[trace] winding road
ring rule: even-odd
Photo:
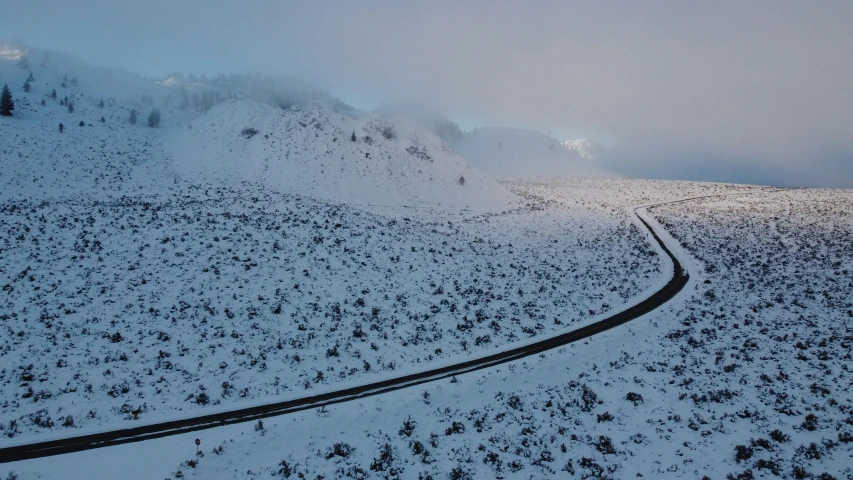
[[[578,341],[613,328],[640,317],[665,304],[684,288],[689,278],[687,271],[648,222],[637,211],[655,205],[646,205],[633,209],[635,214],[673,264],[672,276],[664,286],[649,297],[602,320],[540,341],[447,366],[317,395],[190,418],[61,439],[0,448],[0,463],[4,463],[63,454],[127,443],[138,442],[173,435],[276,416],[372,396],[490,367],[534,355]],[[692,198],[659,204],[687,201]]]

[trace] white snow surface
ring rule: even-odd
[[[1,406],[3,414],[18,420],[8,432],[18,443],[33,435],[61,435],[126,423],[129,411],[143,406],[145,422],[171,418],[186,410],[198,415],[214,407],[291,398],[342,383],[377,380],[542,338],[604,315],[665,282],[667,270],[627,211],[591,212],[587,206],[530,199],[526,208],[494,214],[381,208],[382,214],[266,192],[257,186],[248,192],[212,188],[107,200],[83,198],[48,201],[10,201],[0,205],[0,226],[9,233],[0,261],[4,276],[3,321],[8,323],[10,335],[2,340],[0,382],[8,382],[9,403]],[[70,416],[73,429],[59,424]],[[523,186],[512,187],[524,196]]]
[[[484,127],[471,132],[466,132],[461,139],[453,143],[454,149],[474,164],[493,175],[500,177],[511,176],[616,176],[616,174],[583,159],[576,153],[560,145],[558,141],[540,132],[503,127]]]
[[[849,191],[809,190],[774,191],[763,188],[691,183],[624,180],[543,181],[527,190],[558,201],[586,202],[598,213],[621,210],[624,202],[651,203],[664,197],[743,193],[747,195],[703,199],[648,209],[693,258],[688,264],[692,282],[673,302],[641,319],[581,342],[532,358],[430,384],[312,411],[263,420],[263,425],[242,424],[107,449],[4,465],[24,479],[35,478],[277,478],[560,478],[576,476],[590,478],[701,478],[748,477],[851,478],[853,403],[849,395],[853,260],[848,249],[839,248],[853,232],[853,197]],[[201,438],[203,457],[195,457],[193,438]]]
[[[467,162],[435,135],[413,121],[402,118],[386,119],[375,115],[349,116],[336,113],[319,104],[289,111],[248,100],[224,102],[172,134],[168,146],[177,172],[191,179],[203,178],[233,184],[242,181],[259,182],[281,192],[302,194],[335,202],[347,203],[465,208],[505,208],[517,200],[490,176]],[[245,128],[254,128],[259,132],[249,138],[240,132]]]

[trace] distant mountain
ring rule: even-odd
[[[588,160],[594,160],[601,156],[604,152],[605,148],[604,144],[599,143],[586,139],[581,139],[577,140],[567,140],[561,143],[561,145],[577,154],[582,158]]]
[[[462,138],[452,144],[455,150],[477,166],[496,176],[522,176],[526,175],[547,176],[611,176],[615,174],[583,159],[575,152],[563,147],[559,142],[540,132],[501,127],[486,127],[470,132],[466,132]]]

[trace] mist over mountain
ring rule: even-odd
[[[172,133],[166,142],[177,172],[188,178],[206,178],[230,184],[246,181],[263,183],[269,188],[343,203],[486,208],[508,206],[515,198],[493,179],[458,155],[438,137],[415,122],[399,117],[388,119],[370,113],[352,112],[343,114],[315,101],[304,108],[294,104],[284,108],[246,100],[228,100],[214,107],[208,113],[193,120],[188,126]]]
[[[522,176],[526,175],[549,176],[614,176],[614,172],[605,169],[579,156],[577,152],[567,149],[558,141],[540,132],[503,127],[484,127],[465,133],[460,139],[453,143],[454,149],[482,169],[496,176]]]
[[[401,117],[408,118],[422,125],[437,135],[447,143],[451,143],[462,138],[463,134],[458,124],[452,121],[442,114],[431,109],[423,105],[415,103],[396,103],[384,103],[376,112],[388,118]]]
[[[186,182],[210,182],[228,188],[248,183],[263,185],[274,191],[342,203],[467,208],[506,208],[517,198],[487,174],[462,157],[432,131],[408,116],[382,115],[356,109],[312,84],[292,77],[234,74],[199,77],[174,73],[164,78],[148,78],[115,69],[93,66],[73,55],[15,45],[4,45],[0,51],[0,79],[16,79],[9,88],[16,105],[12,115],[0,121],[4,134],[4,196],[22,196],[37,193],[60,195],[82,191],[99,192],[113,197],[130,185],[171,178]],[[441,133],[441,125],[458,128],[447,119],[427,124]],[[6,162],[16,155],[29,161]],[[35,177],[32,183],[22,182],[22,178]]]

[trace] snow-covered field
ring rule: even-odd
[[[687,202],[652,208],[650,213],[669,229],[694,259],[691,284],[670,305],[635,322],[536,358],[386,395],[263,421],[264,425],[238,425],[138,444],[9,465],[25,478],[57,478],[67,471],[88,475],[97,469],[84,466],[112,452],[119,458],[159,455],[174,463],[136,477],[205,478],[342,478],[538,478],[547,476],[677,478],[727,477],[852,478],[853,402],[850,397],[851,304],[853,259],[848,240],[853,232],[853,195],[848,191],[738,189],[752,194]],[[652,182],[657,191],[711,193],[722,187],[672,182]],[[106,470],[133,478],[134,467],[144,460],[131,460]],[[204,456],[196,459],[191,441],[201,437]],[[194,469],[185,461],[198,459]]]
[[[169,195],[143,195],[110,200],[78,198],[49,201],[8,201],[0,205],[0,226],[5,233],[0,269],[5,273],[2,318],[7,329],[0,351],[5,436],[17,438],[48,432],[70,434],[94,425],[128,425],[131,411],[141,407],[147,421],[177,416],[179,411],[202,412],[205,407],[303,394],[337,382],[376,379],[414,369],[422,369],[565,330],[634,299],[667,278],[646,238],[622,209],[605,214],[531,197],[527,207],[507,212],[483,213],[382,208],[380,213],[266,192],[259,187],[236,190],[190,189]],[[522,183],[512,189],[529,196]]]

